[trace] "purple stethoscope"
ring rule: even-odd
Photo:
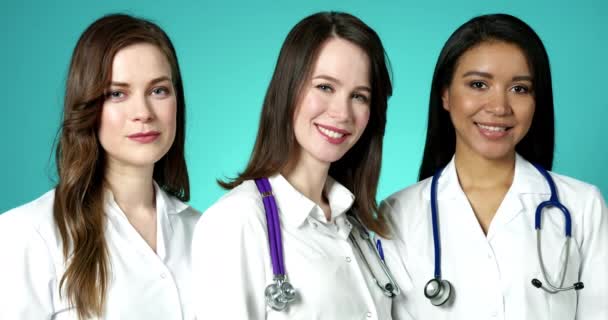
[[[551,207],[555,207],[563,213],[565,220],[565,240],[566,252],[569,252],[570,242],[572,233],[571,218],[569,211],[559,200],[555,184],[549,173],[539,165],[533,164],[545,179],[550,188],[551,195],[549,200],[542,202],[537,206],[535,214],[535,223],[537,252],[541,273],[546,283],[545,287],[539,279],[534,278],[531,282],[534,287],[540,288],[549,293],[554,294],[561,291],[572,290],[579,290],[584,288],[584,284],[579,281],[568,287],[563,287],[568,263],[568,254],[561,270],[562,277],[559,285],[551,283],[546,275],[546,271],[541,250],[541,218],[543,209]],[[437,184],[443,168],[438,170],[432,178],[431,185],[431,216],[434,247],[435,265],[434,278],[428,281],[424,288],[424,293],[433,305],[440,306],[444,304],[450,299],[453,289],[451,284],[448,280],[442,279],[441,266],[441,250],[439,236],[437,198]]]
[[[270,253],[273,271],[273,283],[267,286],[264,293],[266,302],[268,306],[275,310],[281,311],[286,309],[288,305],[296,299],[297,293],[293,286],[289,282],[285,271],[281,233],[280,224],[277,205],[268,178],[255,179],[256,185],[261,195],[265,209]],[[351,215],[347,215],[350,223],[356,227],[361,239],[367,243],[369,248],[373,251],[388,281],[383,286],[374,275],[374,281],[387,297],[393,298],[401,292],[384,262],[384,256],[380,240],[378,239],[375,246],[370,236],[358,219]],[[373,270],[369,264],[357,239],[351,231],[349,238],[361,256],[373,276]]]

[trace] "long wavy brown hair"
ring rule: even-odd
[[[228,181],[217,181],[225,189],[232,189],[247,180],[274,175],[289,166],[299,151],[293,128],[293,116],[303,85],[310,75],[312,67],[323,44],[330,38],[338,38],[346,40],[360,47],[367,55],[370,61],[370,72],[371,94],[370,117],[367,127],[357,143],[339,160],[330,165],[329,174],[346,187],[355,195],[354,211],[365,225],[371,230],[383,236],[388,236],[388,229],[384,218],[378,210],[376,195],[381,166],[383,139],[386,121],[387,102],[392,93],[392,87],[385,50],[377,33],[358,18],[346,13],[336,12],[320,12],[305,18],[295,25],[286,38],[281,49],[275,69],[264,100],[256,141],[247,166],[236,178]]]
[[[137,43],[148,43],[157,46],[165,55],[172,69],[172,77],[177,101],[176,134],[174,142],[168,152],[155,164],[153,178],[163,190],[183,201],[189,201],[189,180],[184,154],[185,128],[185,103],[182,82],[175,50],[166,33],[157,25],[149,21],[122,14],[111,14],[98,19],[85,30],[74,49],[67,79],[62,123],[56,150],[56,162],[58,174],[58,183],[55,190],[54,207],[54,219],[63,243],[63,252],[66,268],[59,285],[60,295],[64,292],[70,305],[76,308],[80,319],[103,315],[111,270],[107,245],[104,233],[106,222],[104,207],[105,154],[99,142],[98,135],[102,108],[112,77],[111,73],[114,56],[119,50]]]

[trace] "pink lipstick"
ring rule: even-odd
[[[132,140],[137,142],[147,144],[145,143],[150,143],[154,141],[160,136],[160,132],[156,131],[150,131],[146,132],[143,132],[132,134],[128,136],[127,137]]]

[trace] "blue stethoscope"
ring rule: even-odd
[[[273,282],[265,288],[265,299],[268,306],[275,310],[280,311],[285,310],[289,304],[295,301],[297,292],[293,286],[289,283],[284,264],[282,242],[280,224],[277,205],[269,182],[267,178],[255,179],[256,185],[261,195],[265,209],[270,253],[273,270]],[[349,238],[359,253],[373,277],[375,282],[385,295],[392,298],[401,293],[400,290],[384,262],[384,255],[380,240],[378,239],[375,246],[372,238],[357,218],[349,214],[347,217],[353,228],[353,232],[349,233]],[[368,250],[374,252],[374,255],[389,282],[383,284],[379,282],[365,255],[359,242],[365,242]],[[354,231],[360,235],[355,237]]]
[[[565,238],[566,252],[569,252],[570,242],[572,233],[571,216],[568,209],[559,201],[555,184],[551,176],[545,169],[538,165],[534,164],[536,168],[543,176],[549,185],[551,194],[550,199],[540,203],[536,208],[535,217],[535,227],[536,233],[537,253],[542,275],[547,285],[543,286],[542,282],[535,278],[532,281],[532,285],[537,288],[541,288],[551,294],[572,289],[577,290],[584,288],[584,284],[579,281],[568,287],[563,287],[568,261],[568,254],[562,267],[562,276],[559,285],[555,285],[549,281],[546,275],[546,271],[541,250],[541,220],[543,208],[556,207],[563,213],[565,220]],[[431,186],[431,214],[435,261],[434,268],[434,278],[428,281],[424,288],[424,293],[433,305],[440,306],[444,304],[450,299],[453,289],[451,284],[448,280],[442,279],[441,270],[441,252],[438,223],[437,194],[437,184],[443,168],[438,170],[432,179]]]

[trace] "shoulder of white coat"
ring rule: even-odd
[[[426,217],[427,211],[422,209],[428,202],[428,196],[426,195],[430,189],[431,178],[428,178],[405,188],[394,193],[382,201],[380,205],[380,209],[385,217],[390,221],[391,227],[395,229],[394,232],[401,233],[410,227],[419,223],[420,218]]]
[[[44,250],[55,263],[60,260],[62,256],[61,240],[53,219],[54,190],[52,190],[33,201],[8,211],[0,215],[0,251],[7,257],[8,252],[12,252],[19,255],[27,254],[35,254],[39,259],[43,258],[41,255]]]
[[[425,202],[428,197],[427,194],[430,187],[431,178],[428,178],[417,183],[407,187],[394,193],[382,201],[382,206],[387,210],[394,214],[414,214],[417,212],[411,212],[410,208],[419,207],[421,202]]]
[[[579,212],[587,212],[589,207],[595,204],[603,207],[604,208],[597,207],[597,214],[601,214],[601,212],[606,210],[606,204],[598,187],[596,186],[568,176],[563,175],[550,172],[551,176],[554,180],[560,201],[568,208],[573,217],[580,216]],[[593,212],[588,213],[593,214]]]
[[[37,199],[8,211],[0,215],[0,236],[6,236],[5,232],[12,235],[22,234],[28,230],[35,231],[48,231],[48,229],[54,229],[53,211],[54,197],[54,189],[44,194]]]
[[[567,176],[555,173],[556,172],[549,172],[554,181],[556,185],[557,191],[561,200],[561,198],[565,199],[566,197],[587,198],[587,200],[590,196],[594,196],[600,191],[597,187],[593,185],[577,179]]]
[[[251,225],[265,225],[265,214],[262,199],[253,181],[248,180],[231,190],[223,196],[203,213],[197,224],[196,230],[212,230],[223,233],[225,232],[230,233]]]

